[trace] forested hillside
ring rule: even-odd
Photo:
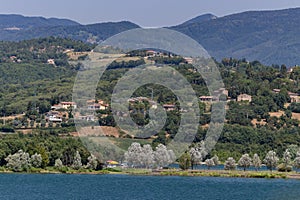
[[[300,115],[299,91],[300,67],[295,67],[290,70],[284,65],[266,66],[257,61],[249,62],[243,59],[224,58],[220,63],[216,62],[222,76],[225,86],[223,90],[229,91],[221,97],[228,101],[227,105],[225,127],[217,145],[212,154],[217,153],[222,160],[230,156],[237,158],[243,153],[258,153],[263,156],[269,149],[274,149],[280,154],[291,144],[300,145],[299,125]],[[47,114],[51,107],[64,101],[72,101],[72,89],[77,70],[85,70],[79,62],[86,57],[95,46],[73,40],[50,37],[45,39],[37,39],[18,42],[0,42],[0,74],[0,81],[1,85],[0,94],[0,117],[11,116],[10,120],[3,117],[0,121],[0,131],[11,132],[16,132],[24,130],[44,130],[48,133],[55,134],[62,134],[75,131],[73,117],[70,109],[61,109],[57,112],[63,113],[60,123],[46,122]],[[182,74],[190,83],[199,97],[199,105],[200,113],[199,130],[195,142],[203,141],[210,118],[211,104],[219,104],[218,100],[204,100],[200,97],[209,95],[204,80],[184,58],[166,53],[151,57],[145,57],[145,51],[129,53],[118,62],[113,62],[100,80],[96,95],[97,102],[105,102],[109,104],[113,89],[119,79],[130,69],[145,63],[168,64]],[[144,97],[151,99],[153,93],[153,99],[163,106],[168,104],[167,113],[168,119],[163,129],[147,140],[155,146],[159,143],[167,144],[175,135],[180,124],[181,111],[176,98],[172,91],[159,85],[152,84],[141,87],[134,93],[133,97]],[[138,100],[130,104],[131,116],[140,127],[149,122],[149,101]],[[103,110],[98,110],[96,121],[102,126],[118,127],[113,118],[109,105]],[[123,146],[122,139],[136,139],[121,130],[119,130],[118,141]],[[246,96],[248,100],[240,100],[241,96]],[[72,53],[77,54],[77,59],[72,58]],[[21,117],[16,115],[24,113]]]
[[[81,42],[68,39],[62,39],[51,37],[44,39],[37,39],[19,42],[0,42],[0,82],[1,86],[0,91],[1,116],[5,115],[17,114],[25,112],[30,101],[31,102],[35,102],[38,108],[51,106],[51,103],[59,100],[66,100],[71,98],[72,83],[76,74],[76,66],[70,65],[68,61],[69,59],[65,52],[67,50],[73,50],[78,52],[85,51],[90,51],[94,46]]]

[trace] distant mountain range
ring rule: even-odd
[[[258,60],[265,64],[285,64],[289,66],[300,65],[300,8],[273,11],[252,11],[235,14],[222,17],[217,17],[211,14],[201,15],[179,25],[168,28],[184,33],[196,40],[214,57],[219,60],[225,57],[244,58],[251,61]],[[41,17],[26,17],[19,15],[0,15],[0,40],[8,40],[12,41],[52,36],[67,37],[88,42],[98,42],[120,32],[139,27],[139,26],[129,21],[101,23],[88,25],[82,25],[72,20],[52,18],[48,19]]]
[[[26,29],[50,26],[65,26],[80,25],[80,24],[74,21],[67,19],[63,19],[51,18],[47,19],[43,17],[27,17],[20,15],[12,14],[8,15],[0,14],[0,28],[2,29],[17,28]]]
[[[286,64],[290,66],[300,65],[300,8],[292,9],[274,11],[255,11],[240,13],[205,21],[201,20],[190,23],[185,23],[170,28],[186,34],[197,41],[214,57],[219,60],[225,57],[244,58],[251,61],[258,60],[266,64]]]
[[[66,19],[61,19],[51,18],[47,19],[42,17],[26,17],[19,15],[0,15],[0,40],[13,41],[30,39],[44,37],[54,36],[58,37],[71,38],[77,40],[81,40],[87,42],[98,42],[106,39],[111,36],[124,31],[135,28],[138,28],[139,26],[133,23],[125,21],[121,22],[114,22],[100,23],[88,25],[82,25],[74,21]]]

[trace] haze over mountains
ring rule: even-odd
[[[222,17],[217,17],[211,14],[207,14],[199,16],[181,24],[170,28],[186,34],[197,41],[214,57],[219,60],[225,57],[244,58],[251,61],[258,60],[265,64],[285,64],[289,66],[300,65],[300,8],[289,9],[274,11],[252,11],[235,14]],[[131,29],[140,27],[129,21],[102,23],[87,25],[82,25],[72,20],[52,18],[48,19],[41,17],[26,17],[19,15],[0,15],[0,40],[7,40],[12,41],[52,36],[66,37],[87,42],[99,42],[115,34]]]

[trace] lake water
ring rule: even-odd
[[[231,178],[201,177],[184,177],[140,176],[118,175],[76,175],[54,174],[0,174],[0,199],[20,199],[24,200],[31,199],[53,199],[57,200],[78,199],[83,199],[120,200],[128,199],[133,200],[141,200],[145,199],[149,200],[156,199],[162,200],[167,199],[179,200],[184,199],[189,199],[238,200],[256,200],[260,199],[269,200],[295,200],[300,199],[300,180],[268,179],[253,179]]]

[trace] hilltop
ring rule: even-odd
[[[181,24],[182,25],[188,25],[194,23],[199,23],[206,22],[212,20],[219,18],[218,17],[212,14],[204,14],[199,16],[198,16],[191,19]]]

